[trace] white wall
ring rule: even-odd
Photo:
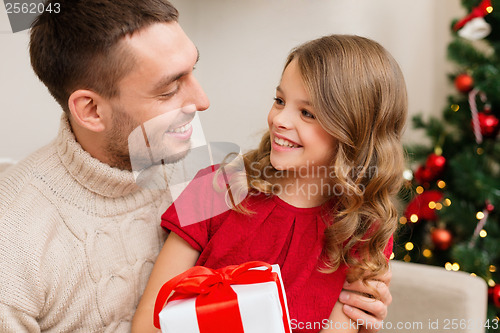
[[[57,131],[60,111],[58,105],[52,98],[44,86],[38,79],[33,72],[30,65],[28,50],[29,35],[26,31],[13,34],[10,27],[4,5],[0,3],[0,127],[0,159],[7,158],[18,160],[24,157],[30,152],[51,140]]]
[[[285,58],[291,48],[309,39],[332,33],[358,34],[377,40],[389,50],[400,64],[405,75],[409,92],[410,112],[441,113],[449,90],[446,74],[451,68],[445,57],[445,50],[450,37],[448,28],[452,18],[464,15],[459,0],[207,0],[171,0],[181,13],[180,22],[200,50],[201,58],[196,70],[198,78],[211,100],[212,107],[201,116],[205,132],[209,141],[231,141],[239,144],[245,149],[255,146],[266,123],[266,115],[271,105]],[[8,157],[18,160],[53,138],[57,130],[60,110],[44,87],[33,74],[29,64],[27,32],[12,34],[4,8],[0,6],[0,97],[2,104],[0,108],[0,158]],[[404,140],[418,140],[421,136],[409,128]]]

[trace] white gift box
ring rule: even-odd
[[[284,310],[281,304],[278,290],[278,286],[276,282],[267,282],[263,283],[231,285],[237,296],[243,327],[245,333],[282,333],[291,332],[289,316],[285,292],[282,287],[282,292],[284,303]],[[167,304],[159,314],[160,324],[162,333],[203,333],[199,331],[195,303],[196,297],[192,298],[172,301]],[[279,277],[281,286],[283,286],[278,265],[272,265],[272,271],[277,273]]]

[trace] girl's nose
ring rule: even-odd
[[[291,118],[289,112],[288,113],[286,109],[282,109],[284,110],[281,110],[275,115],[273,119],[273,123],[277,128],[282,129],[289,129],[292,127],[292,123]]]

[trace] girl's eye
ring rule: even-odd
[[[281,98],[275,97],[274,100],[277,105],[283,105],[285,104],[283,100]]]
[[[308,118],[315,119],[315,116],[311,113],[306,110],[301,110],[301,112],[303,116]]]

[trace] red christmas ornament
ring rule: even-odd
[[[481,131],[481,134],[485,137],[494,138],[498,134],[500,127],[500,122],[498,118],[494,115],[489,113],[484,112],[480,112],[479,114],[478,112],[478,119]]]
[[[488,296],[490,300],[494,303],[497,308],[500,308],[500,284],[499,286],[498,284],[493,287],[489,287],[488,290]]]
[[[436,248],[440,249],[441,250],[446,250],[451,246],[452,240],[452,235],[450,231],[444,228],[434,228],[431,233],[431,239]]]
[[[434,176],[432,172],[424,166],[422,165],[415,171],[414,176],[416,181],[420,184],[426,183],[432,181],[434,178]]]
[[[445,166],[446,160],[443,156],[432,153],[428,157],[425,165],[426,169],[430,170],[432,174],[436,177],[442,172]]]
[[[431,209],[428,204],[432,201],[436,203],[442,199],[443,195],[440,191],[434,190],[429,190],[422,193],[416,196],[407,206],[405,212],[405,217],[409,220],[411,220],[411,216],[415,214],[419,219],[432,220],[438,219],[435,213],[435,209]]]
[[[421,184],[427,183],[432,181],[438,177],[443,171],[445,166],[446,160],[443,156],[432,153],[428,157],[425,164],[421,166],[415,171],[414,176],[417,182]]]
[[[470,75],[466,74],[459,74],[455,79],[454,83],[457,90],[463,93],[467,93],[473,89],[474,85],[474,81],[472,77]]]

